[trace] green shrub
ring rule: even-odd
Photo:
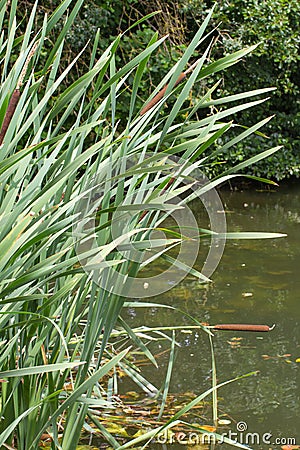
[[[223,95],[253,88],[261,88],[266,84],[278,88],[267,106],[257,109],[254,117],[251,111],[242,112],[239,118],[240,122],[248,125],[265,116],[276,114],[276,118],[269,126],[267,134],[272,142],[278,141],[284,145],[285,150],[258,166],[252,167],[250,173],[258,175],[263,172],[274,179],[278,180],[292,176],[299,176],[299,106],[300,78],[299,49],[300,3],[296,0],[289,1],[283,0],[250,1],[234,0],[230,2],[217,2],[210,28],[220,24],[219,31],[215,32],[217,43],[211,54],[212,59],[239,49],[246,45],[261,42],[251,57],[224,73],[224,85],[220,87],[219,94]],[[103,49],[119,29],[125,30],[134,21],[146,13],[161,9],[162,13],[143,24],[138,31],[134,30],[121,43],[119,57],[121,61],[128,61],[132,54],[136,54],[148,40],[153,28],[160,32],[169,32],[171,45],[165,44],[160,50],[155,61],[151,61],[148,78],[142,83],[140,93],[149,94],[149,86],[156,86],[182,52],[208,10],[214,5],[214,0],[183,0],[176,2],[169,0],[165,2],[126,0],[122,5],[117,2],[113,4],[109,1],[86,4],[86,9],[71,32],[69,38],[75,53],[80,49],[77,31],[80,27],[80,36],[93,37],[97,7],[101,16],[100,25]],[[237,155],[250,156],[259,150],[263,144],[260,139],[251,139],[246,146],[237,149]],[[224,155],[230,165],[236,160],[235,153]],[[193,99],[197,99],[197,90],[201,96],[203,86],[194,87]],[[123,111],[119,111],[122,118]]]

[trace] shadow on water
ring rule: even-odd
[[[235,382],[219,390],[219,414],[231,419],[231,430],[236,430],[236,424],[242,421],[247,424],[247,431],[260,434],[271,433],[270,444],[253,445],[254,448],[280,448],[275,442],[275,438],[295,437],[299,445],[300,413],[300,363],[295,361],[300,357],[300,341],[299,328],[300,310],[299,306],[300,292],[300,188],[299,184],[271,192],[246,191],[242,192],[221,192],[229,231],[268,231],[286,233],[288,237],[279,239],[228,241],[221,263],[212,277],[213,283],[209,286],[201,286],[189,277],[165,294],[154,300],[160,303],[166,303],[184,310],[201,321],[212,324],[223,323],[249,323],[277,325],[271,333],[216,332],[214,339],[218,381],[221,382],[252,371],[259,371],[258,375]],[[176,360],[169,391],[176,393],[191,391],[199,394],[211,386],[211,359],[208,339],[204,333],[192,330],[188,333],[177,333],[177,341],[182,345],[176,352]],[[150,326],[189,325],[189,321],[178,314],[158,308],[143,310],[131,309],[124,312],[124,317],[131,326],[144,325]],[[168,355],[159,358],[159,366],[157,370],[150,366],[143,367],[143,374],[159,388],[163,380],[168,362]],[[165,348],[163,344],[155,343],[151,348],[155,355]],[[201,220],[202,208],[199,203],[193,205],[194,212]],[[125,391],[135,387],[123,380],[121,388]],[[208,423],[201,417],[195,417],[195,422]]]

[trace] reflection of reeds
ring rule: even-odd
[[[31,60],[34,55],[38,45],[37,41],[29,53],[27,57],[22,70],[15,90],[14,90],[9,102],[5,115],[0,132],[0,146],[3,142],[4,138],[17,106],[20,96],[20,88],[22,87],[23,83],[29,64]]]

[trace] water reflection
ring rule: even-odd
[[[269,432],[274,436],[297,437],[299,442],[300,404],[299,399],[300,364],[295,361],[300,357],[299,314],[300,280],[299,274],[300,262],[300,189],[299,184],[271,192],[246,191],[242,192],[220,192],[227,211],[228,231],[272,231],[288,233],[288,238],[273,240],[258,240],[228,241],[221,263],[213,276],[213,283],[209,286],[200,285],[189,276],[179,285],[156,300],[182,309],[195,316],[198,320],[212,324],[221,323],[248,323],[277,324],[273,332],[266,334],[227,332],[217,332],[214,339],[219,382],[248,372],[259,371],[257,376],[244,379],[222,388],[219,393],[219,409],[237,422],[242,420],[248,423],[248,430],[259,433]],[[193,331],[189,333],[177,332],[177,340],[182,346],[177,349],[175,369],[172,377],[171,392],[181,392],[191,390],[199,394],[211,386],[211,365],[208,339],[203,332]],[[137,310],[127,311],[127,321],[132,325],[143,325],[152,326],[176,324],[185,325],[191,324],[187,318],[167,310],[153,308],[145,311]],[[164,377],[168,360],[168,354],[159,359],[159,369],[145,368],[145,374],[158,388]],[[193,207],[201,225],[205,219],[201,205],[195,203]],[[205,258],[205,243],[198,264],[200,269]],[[161,344],[152,344],[154,354],[162,350]]]

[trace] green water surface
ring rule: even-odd
[[[168,292],[150,300],[175,306],[194,316],[199,320],[210,324],[225,323],[250,323],[276,325],[271,333],[216,332],[213,340],[217,365],[218,383],[252,371],[259,371],[258,375],[238,381],[219,390],[219,417],[229,419],[231,423],[228,428],[236,431],[237,423],[242,421],[247,423],[247,432],[272,435],[270,445],[260,443],[252,448],[281,448],[275,439],[282,438],[295,438],[300,444],[300,362],[295,362],[300,356],[299,309],[300,293],[300,184],[295,184],[269,191],[252,189],[241,192],[222,190],[220,194],[226,213],[228,231],[268,231],[286,233],[286,238],[262,240],[227,241],[222,259],[212,278],[213,282],[209,285],[200,285],[190,276]],[[176,359],[171,381],[170,392],[179,393],[190,391],[200,394],[211,386],[211,356],[207,337],[204,332],[192,329],[190,333],[177,332],[176,338],[181,347],[176,349]],[[131,309],[124,312],[124,318],[132,326],[142,325],[153,326],[190,325],[190,321],[178,313],[153,307],[149,309]],[[159,388],[164,378],[168,361],[168,354],[158,359],[159,367],[144,366],[143,373],[155,385]],[[193,210],[199,221],[205,221],[202,204],[196,201],[193,205]],[[150,347],[154,354],[167,347],[165,343],[155,343]],[[197,423],[211,423],[209,417],[204,414],[194,418]],[[198,264],[200,270],[202,262],[199,258]]]

